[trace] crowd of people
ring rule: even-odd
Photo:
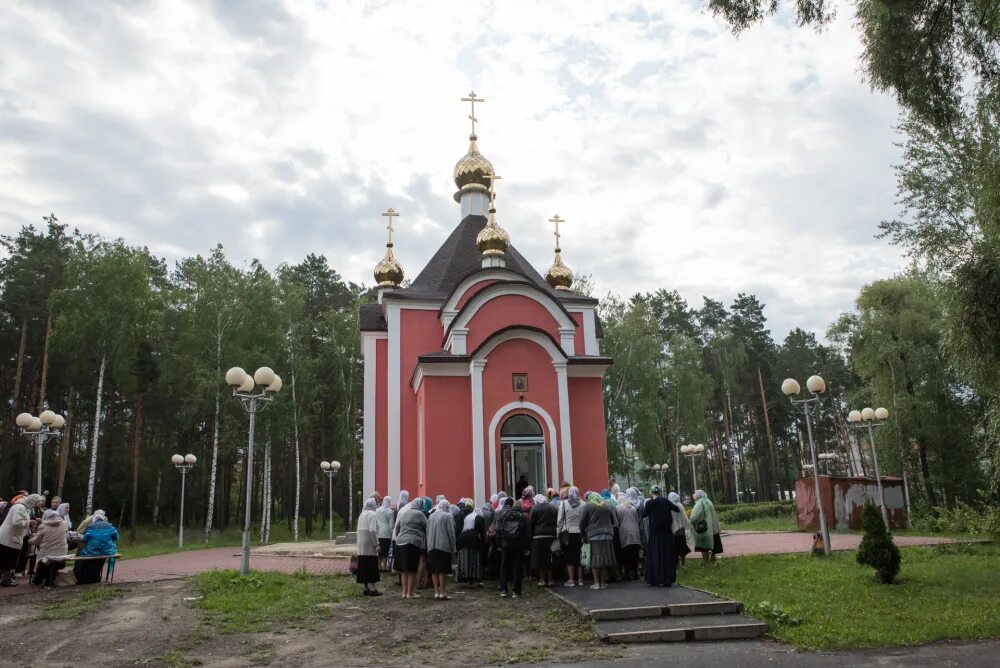
[[[73,576],[78,584],[92,584],[100,581],[105,563],[109,557],[117,554],[118,533],[103,510],[96,510],[74,527],[70,514],[70,504],[56,495],[47,500],[45,496],[19,491],[8,502],[0,498],[0,587],[18,586],[17,578],[26,576],[32,584],[47,588],[56,586],[56,577],[70,559],[74,560]]]
[[[538,577],[537,586],[551,587],[560,579],[563,587],[582,587],[588,572],[592,581],[591,590],[607,589],[610,582],[644,579],[648,586],[669,587],[675,582],[677,567],[684,567],[692,542],[706,565],[723,552],[719,520],[713,504],[701,489],[693,493],[690,517],[676,491],[664,496],[660,487],[654,485],[647,499],[633,486],[623,492],[613,480],[609,488],[581,495],[580,490],[567,482],[540,495],[529,484],[517,485],[518,500],[502,492],[482,503],[466,497],[454,504],[442,495],[434,501],[425,495],[411,500],[408,491],[401,491],[396,501],[375,491],[366,501],[357,522],[357,558],[352,567],[365,596],[382,596],[377,587],[384,573],[397,572],[403,599],[419,598],[418,589],[433,587],[435,600],[450,600],[446,578],[453,575],[457,582],[477,587],[496,580],[501,597],[521,597],[525,577]]]

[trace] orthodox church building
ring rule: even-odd
[[[389,235],[385,257],[374,268],[380,300],[360,307],[360,327],[364,364],[363,473],[364,493],[377,490],[396,498],[402,488],[414,496],[444,494],[453,501],[470,495],[479,503],[502,489],[513,495],[528,481],[538,492],[567,480],[585,490],[607,487],[608,475],[602,381],[613,360],[600,354],[601,330],[596,311],[598,300],[572,292],[572,272],[563,262],[559,246],[558,215],[549,220],[557,225],[553,264],[542,277],[516,249],[496,218],[494,166],[479,151],[475,130],[474,103],[482,101],[473,94],[463,100],[472,103],[470,147],[454,168],[455,200],[459,208],[458,225],[408,286],[403,287],[404,273],[392,251],[393,209],[387,211]]]

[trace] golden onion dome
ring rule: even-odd
[[[404,278],[403,268],[395,258],[392,251],[393,244],[388,242],[386,253],[383,259],[375,266],[374,275],[378,287],[382,288],[391,287],[398,287],[402,282]]]
[[[573,275],[571,270],[563,262],[561,256],[561,250],[556,247],[554,262],[545,275],[545,279],[552,288],[558,290],[569,290],[573,282]]]
[[[454,170],[454,179],[456,186],[460,189],[469,184],[478,184],[484,187],[488,187],[489,183],[486,176],[495,172],[492,163],[479,152],[476,135],[470,135],[470,146],[468,152],[456,164]]]
[[[482,255],[503,255],[507,252],[510,242],[509,236],[507,232],[497,224],[495,214],[495,208],[491,207],[490,212],[489,220],[486,226],[478,234],[476,240],[477,247]]]

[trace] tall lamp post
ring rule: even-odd
[[[180,471],[181,477],[180,511],[179,530],[179,535],[178,544],[179,548],[183,548],[184,530],[184,511],[185,499],[186,477],[187,472],[194,466],[197,461],[196,455],[188,454],[183,456],[179,454],[175,454],[171,457],[171,461],[177,470]]]
[[[34,440],[36,448],[36,492],[42,495],[43,463],[43,448],[46,442],[61,435],[65,422],[64,418],[50,410],[45,410],[37,418],[29,413],[22,413],[16,416],[15,422],[22,436],[28,436]]]
[[[328,479],[328,500],[329,512],[328,516],[329,540],[333,542],[332,487],[333,479],[341,467],[340,461],[332,460],[334,461],[323,461],[319,464],[321,469]]]
[[[705,448],[704,444],[694,444],[692,445],[685,445],[680,448],[682,455],[688,458],[690,463],[692,479],[692,494],[697,489],[696,474],[694,458],[704,453]]]
[[[233,388],[233,394],[241,403],[249,415],[249,426],[246,462],[246,494],[244,526],[242,540],[241,575],[247,575],[249,571],[250,538],[252,517],[254,432],[256,414],[265,409],[273,401],[273,397],[282,387],[282,379],[268,367],[259,367],[251,377],[241,367],[233,367],[228,370],[225,377],[226,383]]]
[[[833,461],[837,459],[836,453],[828,452],[826,453],[820,453],[817,459],[825,465],[823,470],[825,475],[830,475],[830,467]]]
[[[889,416],[888,410],[883,407],[876,409],[867,407],[860,411],[852,410],[848,416],[849,425],[859,429],[867,429],[869,434],[871,450],[875,467],[880,508],[885,525],[888,531],[890,525],[885,501],[878,460],[874,440],[874,428],[884,425]]]
[[[795,399],[802,389],[795,379],[789,378],[784,380],[781,386],[782,391],[789,399],[793,405],[799,404],[803,406],[811,454],[811,467],[815,485],[815,500],[818,511],[820,529],[824,544],[824,553],[826,557],[830,557],[830,536],[826,521],[820,490],[818,461],[811,423],[810,406],[818,404],[820,395],[826,391],[826,385],[824,379],[818,375],[814,375],[807,378],[806,385],[812,396],[805,399]]]
[[[668,473],[668,466],[665,462],[664,464],[655,464],[652,466],[657,482],[662,484],[664,489],[666,486],[666,481]]]

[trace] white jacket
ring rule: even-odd
[[[0,525],[0,545],[21,550],[24,537],[29,533],[30,519],[30,514],[27,508],[24,504],[19,502],[14,504],[10,509],[2,525]]]

